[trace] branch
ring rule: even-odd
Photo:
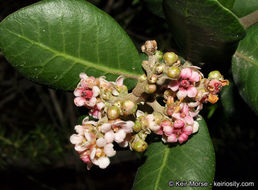
[[[239,20],[244,27],[246,29],[251,26],[257,23],[258,23],[258,10],[253,12],[252,13],[245,16],[239,19]]]

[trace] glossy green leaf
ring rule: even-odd
[[[218,0],[223,6],[231,10],[233,7],[235,0]]]
[[[186,190],[193,189],[200,189],[204,190],[211,189],[214,175],[215,167],[215,157],[214,150],[205,121],[200,119],[199,123],[200,125],[198,133],[192,136],[187,142],[182,145],[178,145],[170,147],[167,145],[165,145],[161,142],[156,142],[151,144],[148,148],[146,152],[146,159],[144,163],[138,170],[133,186],[133,190],[165,190],[170,189],[169,185],[169,181],[173,181],[175,186],[176,181],[185,182],[193,181],[198,182],[206,182],[208,183],[206,187],[190,187],[188,183],[186,187],[173,187],[173,189],[182,189]]]
[[[245,33],[244,29],[238,20],[238,18],[227,9],[222,6],[218,1],[214,0],[164,0],[164,11],[172,34],[181,52],[186,59],[196,63],[201,62],[214,63],[218,65],[223,63],[230,62],[231,58],[235,51],[239,40],[240,40],[244,37]]]
[[[162,5],[163,0],[144,0],[144,1],[147,5],[147,6],[152,13],[160,17],[165,18]]]
[[[233,6],[232,11],[239,17],[243,17],[257,10],[258,10],[258,1],[256,0],[235,0],[235,2]]]
[[[141,72],[141,62],[137,51],[134,45],[122,28],[108,15],[91,4],[83,0],[46,0],[24,8],[12,14],[2,21],[0,25],[0,47],[9,62],[21,72],[26,77],[36,82],[56,88],[70,90],[75,88],[79,80],[78,73],[85,72],[89,75],[97,77],[105,74],[109,80],[114,80],[117,76],[122,75],[131,78],[136,78]]]
[[[235,111],[235,107],[234,94],[234,84],[231,80],[229,84],[230,85],[223,87],[223,88],[221,92],[220,98],[223,108],[224,113],[226,117],[228,117],[232,116]],[[217,105],[216,103],[215,105]]]
[[[258,24],[256,24],[247,29],[247,34],[245,38],[241,41],[240,40],[239,46],[234,56],[233,57],[232,68],[233,76],[234,80],[238,87],[241,95],[245,101],[255,112],[258,116],[258,90],[257,86],[258,82]]]

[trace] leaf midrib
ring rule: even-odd
[[[27,37],[20,34],[12,31],[6,28],[4,28],[6,31],[22,39],[27,41],[32,44],[36,45],[41,48],[51,52],[56,55],[73,61],[79,64],[81,64],[87,67],[91,67],[104,72],[118,75],[122,75],[128,78],[130,78],[137,79],[139,75],[130,73],[130,72],[119,70],[113,67],[111,71],[108,67],[98,65],[92,62],[70,55],[69,54],[58,51],[42,43],[32,40]]]
[[[165,166],[166,166],[167,159],[168,157],[169,149],[166,145],[164,155],[162,162],[162,164],[159,171],[157,175],[157,178],[154,186],[154,190],[158,190],[158,186],[160,181],[161,175]]]
[[[237,51],[235,53],[236,56],[242,59],[243,59],[253,65],[257,67],[258,67],[258,62],[256,62],[253,60],[249,58],[241,53]]]

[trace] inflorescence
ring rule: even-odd
[[[199,67],[193,65],[189,62],[180,61],[178,56],[172,52],[163,53],[157,50],[157,45],[156,41],[147,41],[142,47],[143,52],[148,55],[148,60],[142,62],[142,66],[146,73],[138,77],[138,83],[130,94],[127,88],[123,83],[123,76],[119,76],[115,82],[106,81],[104,76],[97,78],[92,76],[88,76],[84,73],[80,74],[80,81],[74,92],[75,97],[74,101],[75,105],[81,107],[83,106],[89,109],[89,115],[98,121],[89,120],[89,117],[84,118],[81,125],[75,125],[76,134],[73,134],[70,138],[71,143],[75,145],[75,149],[80,156],[81,160],[87,164],[89,170],[93,164],[97,165],[101,168],[106,168],[110,163],[109,157],[115,156],[114,143],[122,147],[127,147],[138,152],[144,152],[148,146],[146,139],[147,135],[154,133],[161,136],[164,143],[174,143],[178,142],[181,144],[188,140],[189,136],[198,132],[199,125],[197,121],[199,112],[203,107],[203,103],[209,102],[215,104],[218,100],[218,94],[224,85],[228,85],[228,80],[225,80],[219,71],[213,71],[209,73],[208,78],[204,78]],[[147,111],[146,107],[150,108],[154,111]]]

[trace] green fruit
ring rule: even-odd
[[[133,101],[129,100],[124,100],[122,103],[121,107],[122,109],[123,114],[126,115],[134,114],[136,111],[138,106]]]
[[[213,70],[215,71],[211,71],[208,76],[208,79],[214,79],[223,80],[223,76],[221,74],[218,70]]]
[[[156,51],[155,54],[155,56],[159,61],[162,60],[163,57],[163,53],[160,51]]]
[[[165,62],[168,66],[170,66],[178,60],[178,56],[173,52],[166,52],[163,57]]]
[[[178,67],[172,66],[173,67],[169,67],[167,71],[167,76],[171,78],[176,79],[179,77],[181,71],[180,70]]]
[[[157,87],[155,84],[147,84],[145,87],[144,91],[146,92],[144,93],[150,94],[154,93],[156,91]]]
[[[163,64],[157,64],[155,68],[155,72],[158,74],[160,74],[164,71],[165,67],[165,65]]]
[[[132,143],[132,149],[138,152],[143,152],[147,149],[148,145],[145,141],[141,139],[138,139]]]
[[[116,106],[110,106],[109,108],[108,106],[107,114],[108,118],[112,120],[117,119],[120,115],[120,111],[118,107]]]
[[[140,121],[136,121],[134,127],[133,125],[133,130],[134,132],[138,132],[141,131],[142,128],[141,125]]]
[[[139,76],[138,79],[140,82],[143,82],[147,80],[147,76],[144,74],[143,74]]]

